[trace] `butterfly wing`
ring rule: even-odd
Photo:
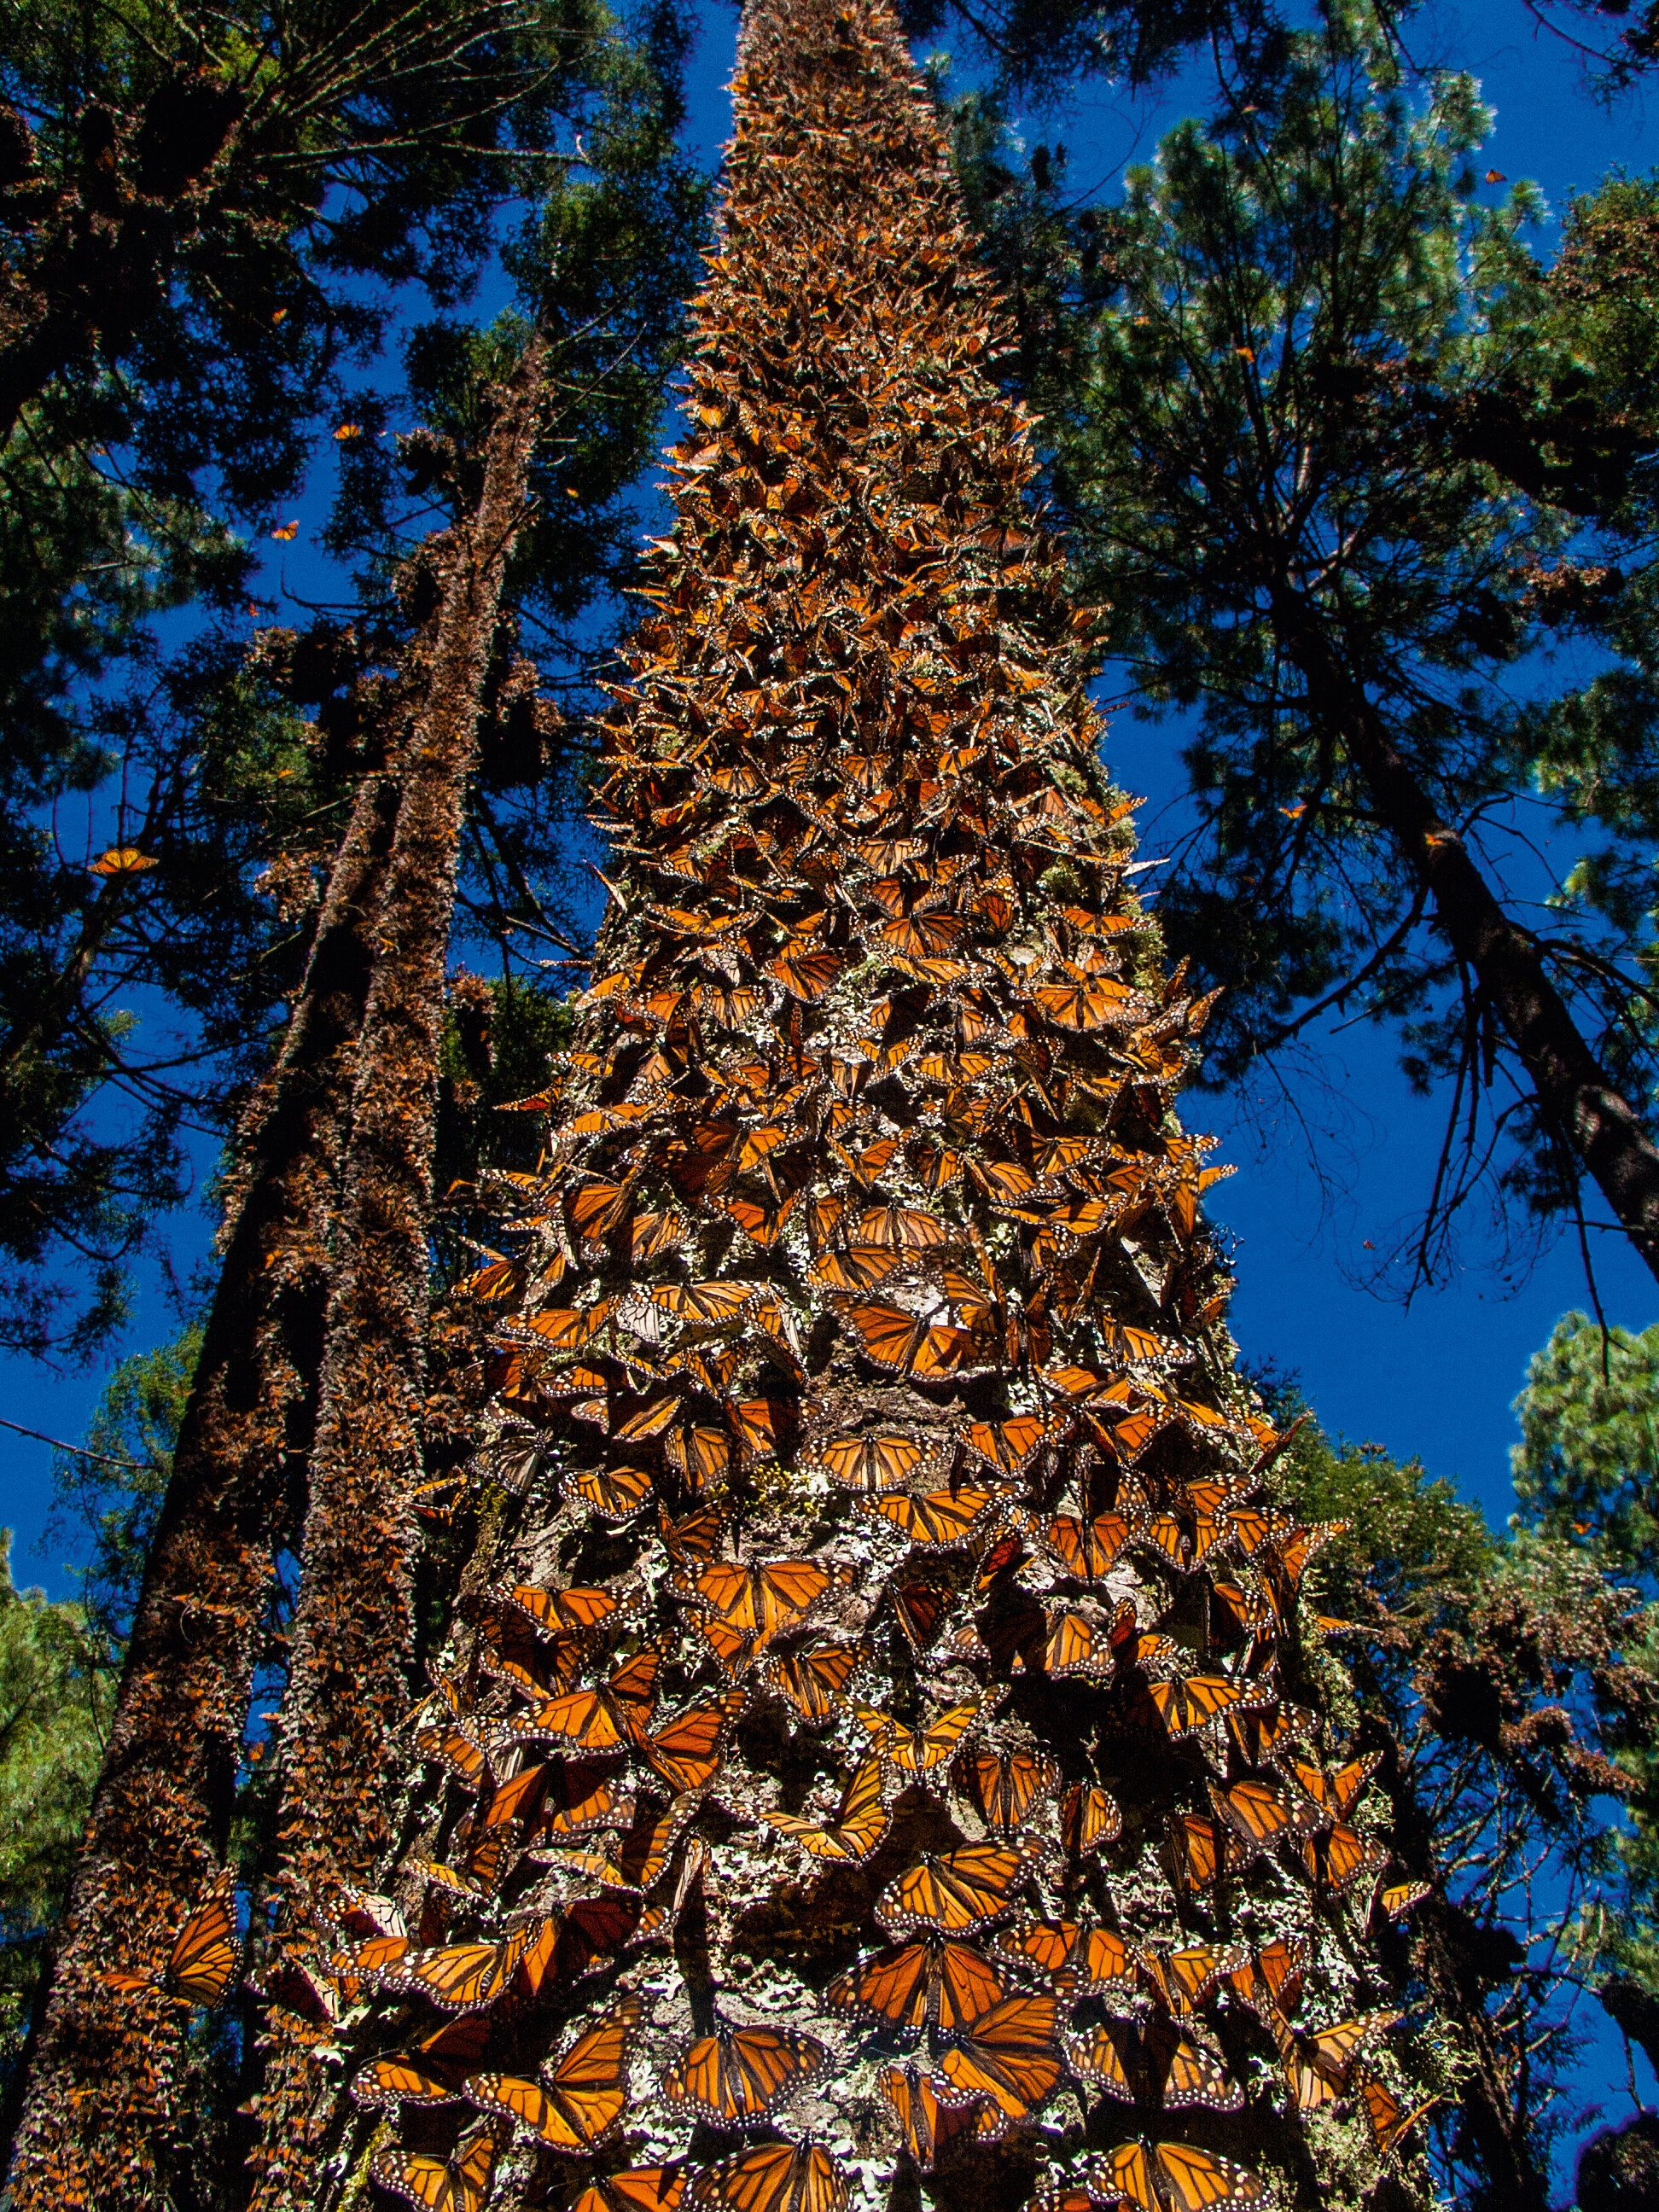
[[[1054,1998],[1022,1993],[1003,1998],[975,2021],[957,2048],[946,2051],[940,2063],[948,2080],[963,2096],[985,2094],[1008,2120],[1019,2120],[1041,2106],[1059,2083],[1063,2067],[1054,2044],[1058,2008]]]
[[[816,2142],[763,2146],[704,2170],[692,2185],[689,2201],[696,2212],[845,2212],[849,2196],[847,2182],[836,2161]]]
[[[1243,2167],[1194,2146],[1159,2143],[1152,2153],[1158,2193],[1171,2212],[1206,2212],[1215,2204],[1234,2206],[1241,2211],[1263,2203],[1267,2193],[1258,2177]]]
[[[241,1952],[234,1917],[234,1875],[228,1868],[217,1872],[184,1923],[169,1955],[166,1984],[173,1992],[195,2004],[212,2008],[222,2002],[235,1978]]]

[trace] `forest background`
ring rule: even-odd
[[[1211,1194],[1211,1214],[1237,1241],[1239,1286],[1231,1320],[1247,1363],[1308,1402],[1358,1469],[1414,1463],[1451,1483],[1500,1532],[1516,1505],[1509,1452],[1521,1433],[1511,1405],[1560,1316],[1598,1299],[1608,1322],[1640,1331],[1652,1313],[1653,1278],[1622,1237],[1592,1231],[1593,1287],[1571,1223],[1553,1219],[1534,1248],[1522,1215],[1498,1224],[1477,1196],[1427,1280],[1413,1280],[1413,1229],[1434,1178],[1446,1120],[1443,1092],[1407,1080],[1394,1030],[1334,1012],[1310,1032],[1310,1052],[1274,1082],[1190,1102],[1188,1120],[1216,1129],[1239,1174]],[[198,1303],[216,1215],[215,1132],[181,1127],[187,1200],[155,1215],[131,1254],[129,1300],[112,1329],[89,1334],[83,1358],[63,1344],[0,1358],[5,1521],[15,1528],[14,1577],[70,1600],[97,1559],[82,1503],[104,1462],[65,1456],[46,1438],[82,1440],[118,1460],[153,1444],[159,1465],[182,1370],[176,1353],[108,1377],[116,1361],[146,1347],[175,1344]],[[1546,265],[1559,252],[1568,203],[1621,167],[1638,175],[1656,162],[1651,76],[1598,92],[1577,38],[1607,47],[1613,34],[1599,19],[1536,17],[1518,0],[1492,0],[1480,9],[1415,10],[1403,33],[1413,64],[1472,71],[1494,114],[1475,162],[1477,205],[1520,208],[1525,246]],[[1124,173],[1183,118],[1217,111],[1218,71],[1200,43],[1146,88],[1106,82],[1097,74],[1015,85],[976,116],[971,103],[993,83],[983,51],[952,17],[915,40],[919,57],[960,46],[941,91],[969,105],[963,141],[1018,210],[1027,244],[1048,217],[1117,201]],[[350,455],[343,399],[310,426],[313,454],[300,486],[258,539],[245,590],[279,623],[345,597],[349,563],[329,519]],[[1108,761],[1116,781],[1146,800],[1138,820],[1146,858],[1181,854],[1196,822],[1181,753],[1198,728],[1190,713],[1138,716],[1125,664],[1112,663],[1097,688],[1113,716]],[[1565,2187],[1575,2148],[1595,2124],[1630,2111],[1619,2089],[1629,2056],[1641,2098],[1655,2101],[1653,2069],[1589,2003],[1572,2022],[1584,2039],[1565,2075],[1572,2103],[1556,2143],[1556,2172]],[[678,143],[695,173],[712,175],[724,131],[736,12],[705,5],[687,33]],[[627,547],[655,526],[649,474],[605,502],[606,576],[592,602],[575,608],[565,631],[573,667],[591,674],[620,619]],[[1516,896],[1542,902],[1571,872],[1579,841],[1522,793],[1510,813],[1506,857]],[[1589,679],[1606,655],[1592,637],[1522,660],[1504,679],[1512,698],[1554,693]],[[573,815],[562,823],[561,914],[577,935],[598,919],[599,890],[582,864],[602,857]],[[399,296],[380,357],[358,390],[385,398],[385,431],[407,430],[415,418],[388,366],[423,309],[411,289]],[[54,832],[92,854],[128,831],[102,784],[77,815],[60,800]],[[507,304],[510,285],[495,264],[459,313],[482,327]],[[189,605],[154,617],[164,651],[185,650],[199,617]],[[119,1132],[128,1103],[94,1093],[85,1125],[99,1137]],[[159,1035],[171,1018],[158,994],[138,989],[122,1008]],[[1621,1388],[1635,1406],[1649,1364],[1621,1370]]]

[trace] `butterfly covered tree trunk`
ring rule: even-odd
[[[660,550],[599,793],[615,886],[576,1039],[551,1088],[545,1172],[501,1189],[521,1293],[499,1331],[495,1407],[477,1462],[480,1543],[428,1709],[412,1717],[398,1833],[373,1893],[342,1897],[310,2030],[339,2094],[316,2118],[313,2203],[575,2204],[584,2212],[837,2212],[859,2203],[1064,2207],[1358,2203],[1389,2166],[1396,2204],[1416,2194],[1420,2154],[1401,2100],[1432,2053],[1394,2039],[1367,1923],[1388,1853],[1339,1723],[1343,1677],[1298,1587],[1318,1536],[1274,1511],[1261,1481],[1275,1440],[1235,1375],[1200,1193],[1214,1173],[1171,1108],[1199,1021],[1136,899],[1127,811],[1098,768],[1084,617],[1023,503],[1034,471],[1022,419],[984,373],[1000,339],[996,305],[972,264],[937,124],[881,0],[751,0],[741,46],[724,234],[700,301],[674,535]]]
[[[180,1930],[216,1876],[228,1840],[252,1685],[271,1626],[276,1553],[292,1536],[290,1501],[309,1442],[339,1182],[396,792],[391,769],[365,777],[329,876],[307,969],[277,1063],[256,1099],[240,1140],[223,1261],[129,1644],[118,1711],[61,1932],[17,2139],[10,2202],[18,2208],[124,2202],[167,2162],[189,2010],[165,1989],[167,1959]]]
[[[525,517],[527,472],[544,399],[544,344],[534,335],[514,378],[498,392],[475,506],[434,545],[440,599],[428,638],[422,711],[404,753],[375,966],[363,1018],[349,1145],[343,1159],[339,1249],[329,1303],[287,1689],[278,1722],[281,1771],[276,1929],[264,1980],[276,1994],[306,1986],[307,1970],[348,1886],[374,1875],[386,1853],[387,1741],[410,1703],[416,1505],[422,1476],[434,1153],[447,963],[466,800],[507,568]],[[258,2098],[257,2204],[310,2204],[311,2113],[326,2079],[302,2014],[278,2001],[270,2017],[265,2084]]]

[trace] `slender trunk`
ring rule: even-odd
[[[502,400],[487,443],[482,495],[449,544],[422,714],[406,752],[373,984],[365,1013],[342,1201],[338,1261],[331,1292],[288,1691],[282,1711],[279,1914],[269,1978],[274,1985],[325,1943],[345,1885],[372,1884],[389,1847],[387,1745],[409,1705],[415,1488],[420,1478],[428,1319],[431,1169],[447,955],[465,801],[504,575],[524,514],[526,474],[542,401],[543,343],[536,337]],[[311,2112],[331,2077],[298,2020],[278,2007],[259,2113],[258,2205],[311,2205],[314,2184]]]
[[[1545,1120],[1595,1182],[1638,1254],[1659,1279],[1659,1148],[1644,1122],[1601,1066],[1549,975],[1536,939],[1508,916],[1460,835],[1445,823],[1376,709],[1326,648],[1294,617],[1285,618],[1284,633],[1314,694],[1342,702],[1342,744],[1366,787],[1376,817],[1434,902],[1436,916],[1455,956],[1474,976],[1528,1072]]]
[[[1267,1513],[1255,1469],[1271,1432],[1231,1371],[1218,1262],[1199,1214],[1205,1150],[1170,1111],[1200,1009],[1162,973],[1132,885],[1054,552],[1032,528],[1026,424],[981,368],[1004,334],[969,249],[937,121],[884,0],[750,0],[720,246],[698,307],[673,539],[659,556],[599,791],[616,888],[574,1050],[551,1084],[550,1156],[500,1239],[522,1264],[516,1304],[495,1303],[498,1396],[479,1461],[499,1480],[427,1720],[386,1727],[387,1672],[365,1638],[312,1647],[374,1763],[358,1789],[379,1850],[390,1775],[400,1778],[397,1850],[354,1855],[381,1901],[343,1900],[335,1955],[313,1963],[337,2003],[327,2098],[270,2115],[266,2150],[308,2212],[366,2203],[370,2182],[419,2204],[582,2203],[588,2212],[820,2212],[917,2201],[919,2168],[940,2212],[1009,2212],[1119,2148],[1081,2206],[1247,2207],[1360,2199],[1379,2169],[1363,2128],[1304,2125],[1323,2095],[1262,1948],[1306,1946],[1306,2030],[1364,2010],[1379,1988],[1364,1902],[1386,1856],[1273,1762],[1294,1735],[1326,1791],[1342,1731],[1309,1714],[1337,1669],[1306,1664],[1296,1589],[1307,1537]],[[380,1620],[386,1535],[349,1550]]]
[[[253,1677],[269,1626],[275,1552],[288,1531],[292,1474],[309,1441],[337,1190],[396,788],[379,772],[365,779],[331,874],[309,962],[279,1061],[251,1107],[234,1155],[238,1191],[225,1231],[224,1259],[134,1620],[115,1723],[69,1899],[27,2081],[11,2178],[13,2212],[137,2204],[163,2169],[173,2142],[185,2018],[162,1990],[116,1991],[104,1978],[112,1966],[161,1976],[175,1932],[225,1850]]]

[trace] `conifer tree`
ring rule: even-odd
[[[1170,1103],[1201,1018],[1134,898],[1128,809],[1099,769],[1083,615],[1022,501],[1034,472],[1023,419],[988,380],[1001,327],[968,248],[937,125],[883,0],[751,0],[741,45],[724,236],[698,307],[689,437],[600,790],[614,890],[573,1047],[538,1100],[551,1123],[544,1173],[504,1182],[507,1253],[465,1287],[500,1335],[466,1568],[426,1711],[318,1809],[333,1826],[299,1863],[275,2029],[336,2092],[297,2117],[284,2093],[264,2105],[263,2205],[579,2203],[582,2212],[830,2212],[880,2201],[1160,2211],[1360,2200],[1388,2166],[1395,2204],[1423,2193],[1409,2084],[1435,2069],[1432,2043],[1397,2039],[1370,1916],[1408,1911],[1342,1725],[1342,1675],[1299,1586],[1323,1534],[1272,1508],[1261,1480],[1278,1439],[1231,1370],[1224,1278],[1200,1216],[1206,1144],[1182,1132]],[[332,1692],[380,1696],[379,1657]],[[353,1823],[388,1843],[371,1884]]]

